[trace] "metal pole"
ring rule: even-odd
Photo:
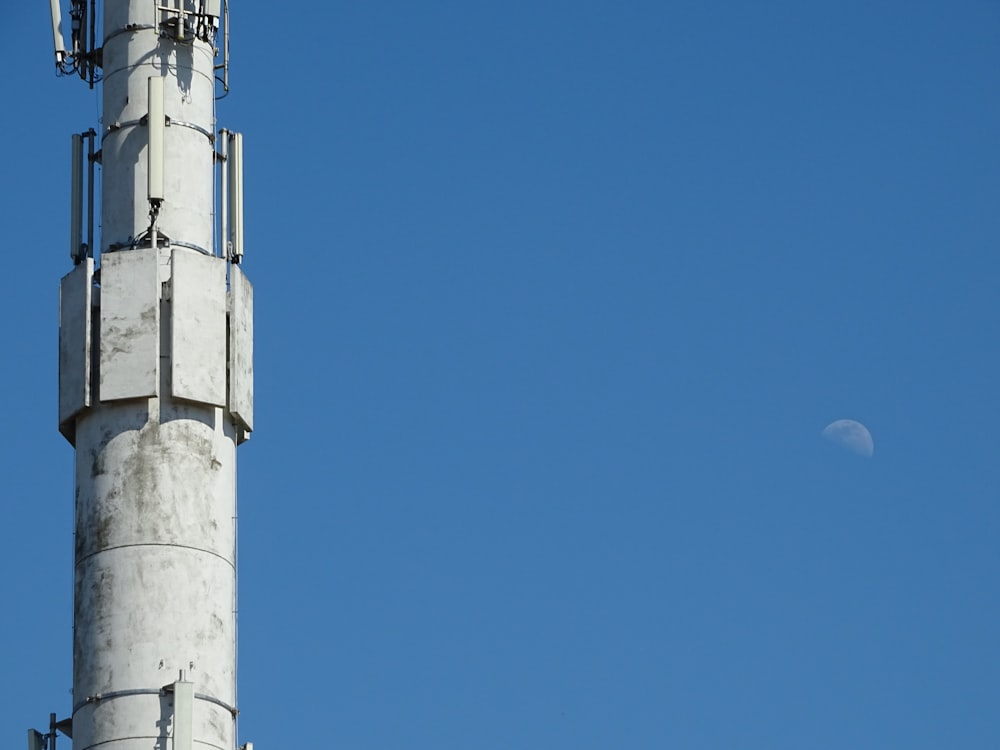
[[[220,257],[228,259],[230,256],[228,230],[229,196],[228,164],[229,152],[229,130],[221,129],[219,133],[221,159],[220,180],[221,185],[220,196]]]
[[[96,61],[93,56],[97,54],[96,33],[96,0],[90,0],[89,37],[87,49],[88,82],[90,89],[94,89],[95,79]]]

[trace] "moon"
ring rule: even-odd
[[[866,458],[873,457],[874,446],[872,437],[868,429],[860,422],[849,419],[839,419],[826,426],[821,433],[823,437],[846,448],[851,451]]]

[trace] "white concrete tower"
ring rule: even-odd
[[[180,750],[236,748],[236,448],[252,431],[252,288],[238,265],[242,255],[241,137],[215,127],[215,97],[227,57],[218,51],[229,0],[69,0],[74,35],[70,50],[62,44],[60,0],[52,0],[57,66],[102,87],[103,110],[100,128],[75,137],[71,253],[76,267],[60,283],[59,428],[76,450],[74,650],[72,722],[59,724],[72,738],[74,750]],[[99,250],[83,240],[84,215],[89,238],[94,236],[94,198],[84,203],[83,177],[88,163],[101,169]],[[82,145],[89,138],[91,158],[84,157]]]

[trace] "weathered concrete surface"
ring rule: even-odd
[[[235,745],[233,708],[236,702],[236,444],[246,425],[229,407],[194,401],[190,386],[179,399],[173,389],[171,360],[182,350],[221,346],[222,352],[184,351],[188,366],[211,370],[191,382],[227,385],[226,338],[231,327],[225,310],[233,304],[218,271],[226,261],[205,257],[174,278],[178,253],[188,260],[193,252],[183,247],[122,251],[104,259],[108,267],[133,267],[141,271],[143,282],[129,287],[118,282],[102,285],[98,299],[75,293],[66,296],[67,304],[94,305],[94,317],[103,321],[106,307],[115,311],[115,325],[122,330],[141,330],[142,338],[158,344],[157,397],[121,398],[121,388],[106,394],[109,375],[117,383],[129,382],[134,359],[121,352],[106,357],[109,336],[101,326],[101,346],[91,348],[96,389],[90,407],[78,409],[71,420],[76,449],[74,657],[74,749],[85,750],[98,745],[133,750],[165,747],[172,732],[172,702],[162,690],[183,675],[195,685],[193,727],[195,744],[231,750]],[[203,335],[169,336],[179,315],[190,332],[203,325],[215,328]],[[242,358],[243,393],[252,390],[252,359]],[[119,294],[134,299],[137,288],[153,296],[152,302],[121,304]],[[201,394],[206,401],[219,396],[206,387]],[[193,279],[190,270],[203,267],[210,271]],[[148,384],[148,357],[139,370]],[[81,375],[65,380],[77,391]],[[194,292],[178,294],[180,285],[191,286]],[[244,279],[239,295],[251,294]],[[65,314],[76,325],[72,309]]]
[[[173,397],[222,406],[226,405],[227,311],[226,278],[227,264],[224,259],[204,255],[193,250],[175,248],[171,255],[172,296],[171,301],[171,389]]]
[[[75,441],[75,417],[83,410],[91,406],[91,364],[92,360],[91,311],[94,263],[92,258],[87,258],[61,280],[60,288],[59,333],[59,422],[60,430],[71,443]]]
[[[102,257],[101,272],[100,339],[99,390],[102,401],[158,395],[160,359],[160,286],[157,254],[151,251],[108,253]]]
[[[142,121],[147,113],[148,79],[153,76],[164,77],[164,112],[171,124],[164,130],[164,200],[159,221],[161,232],[172,239],[211,249],[215,147],[209,136],[215,132],[215,59],[211,45],[197,39],[182,43],[160,35],[158,5],[169,5],[148,0],[104,0],[103,95],[102,172],[102,251],[116,245],[127,245],[148,227],[147,178],[147,155],[148,129]],[[185,0],[183,6],[190,9],[197,3]]]
[[[63,280],[60,316],[60,429],[76,447],[73,750],[174,750],[173,682],[193,683],[193,746],[231,750],[235,747],[236,661],[236,447],[252,426],[252,289],[243,274],[213,254],[214,118],[214,52],[206,38],[172,38],[162,7],[181,8],[192,14],[205,4],[191,0],[163,3],[146,0],[104,0],[101,239],[98,270],[87,262]],[[159,209],[155,247],[149,242],[150,207],[146,197],[149,77],[164,77],[164,194]],[[235,340],[239,350],[234,385],[229,342]],[[235,292],[227,289],[227,270],[236,277]]]
[[[253,430],[254,395],[253,384],[253,287],[238,266],[232,266],[230,276],[231,280],[229,342],[230,361],[229,376],[229,408],[234,418],[246,433]]]
[[[151,747],[149,739],[168,736],[171,722],[162,697],[151,693],[173,682],[183,671],[197,693],[232,707],[235,703],[235,521],[235,427],[220,408],[151,399],[100,405],[77,423],[74,682],[74,747],[81,750],[103,742],[125,748]],[[230,750],[235,745],[233,717],[223,706],[202,699],[195,701],[195,736],[197,743]],[[146,689],[146,694],[99,699],[95,697]]]

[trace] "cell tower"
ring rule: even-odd
[[[50,0],[56,69],[102,89],[101,126],[72,135],[70,254],[74,267],[61,281],[59,316],[59,430],[76,450],[74,630],[72,711],[66,720],[51,714],[48,733],[28,730],[29,750],[53,750],[59,733],[71,738],[74,750],[236,749],[236,449],[253,429],[252,287],[243,272],[242,137],[216,127],[215,101],[228,91],[228,0],[70,0],[68,9]],[[63,32],[64,10],[70,23],[69,45]],[[95,196],[95,170],[100,178],[99,202]]]

